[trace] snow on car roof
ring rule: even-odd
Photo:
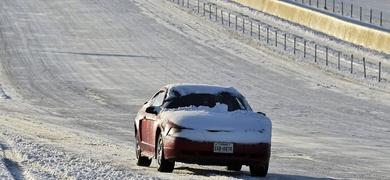
[[[181,83],[177,84],[172,84],[164,86],[168,89],[168,99],[174,97],[180,96],[184,96],[190,94],[198,94],[202,93],[209,94],[216,94],[216,95],[222,92],[226,92],[231,94],[234,95],[242,97],[242,96],[236,89],[232,87],[218,86],[214,85],[196,84],[184,84]]]

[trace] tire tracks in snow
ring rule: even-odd
[[[0,164],[0,169],[6,169],[1,171],[0,172],[4,174],[0,174],[0,179],[16,179],[14,180],[24,179],[23,170],[22,166],[20,166],[20,164],[16,159],[13,151],[12,150],[11,146],[7,143],[0,141],[0,151],[2,152],[0,156],[1,163]],[[2,136],[4,133],[0,135],[0,137],[4,138]]]
[[[9,100],[12,98],[10,96],[6,94],[1,84],[0,85],[0,97],[5,100]]]

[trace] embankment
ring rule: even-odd
[[[284,2],[275,0],[234,0],[235,2],[266,13],[271,14],[290,21],[303,25],[307,27],[324,33],[349,42],[382,52],[390,54],[390,33],[383,31],[363,26],[334,17],[325,14]]]

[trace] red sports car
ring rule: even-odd
[[[227,166],[227,170],[240,171],[243,165],[249,165],[251,176],[267,176],[270,157],[272,125],[270,119],[263,113],[253,111],[243,96],[235,89],[231,87],[226,87],[206,85],[188,84],[172,84],[162,88],[147,102],[142,107],[139,111],[134,121],[136,145],[137,166],[149,166],[153,158],[157,159],[158,171],[163,172],[173,172],[175,162],[193,163],[203,165],[214,165]]]

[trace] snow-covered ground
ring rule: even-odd
[[[135,166],[133,119],[138,109],[157,89],[166,84],[181,82],[233,86],[245,96],[255,111],[265,112],[273,122],[272,153],[269,175],[264,179],[385,179],[389,178],[390,142],[390,90],[388,84],[362,80],[351,75],[335,73],[307,62],[293,55],[247,39],[213,21],[180,8],[169,0],[77,0],[0,1],[0,179],[221,179],[256,179],[249,176],[249,170],[246,166],[241,172],[230,172],[221,167],[202,166],[177,163],[173,173],[158,173],[154,164],[149,168]],[[323,38],[295,27],[291,27],[292,32],[312,38]],[[354,52],[360,50],[347,45],[339,45],[340,50]],[[226,1],[219,1],[213,2],[233,9]],[[247,9],[237,7],[235,11],[251,14]],[[283,22],[274,19],[273,25],[283,26]],[[381,1],[369,1],[379,8]]]

